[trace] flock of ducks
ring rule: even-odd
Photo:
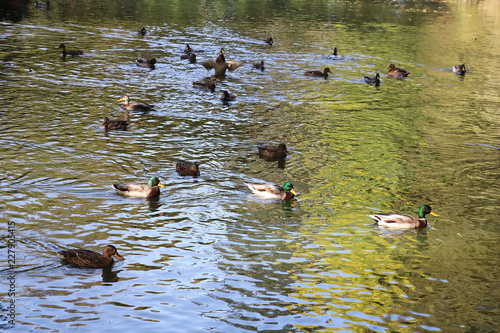
[[[98,268],[110,266],[114,263],[112,256],[124,259],[113,245],[106,245],[103,249],[103,253],[86,250],[67,250],[56,253],[59,257],[77,266]],[[407,214],[393,213],[368,215],[381,226],[402,229],[410,229],[423,228],[427,226],[426,214],[437,216],[428,205],[422,205],[419,210],[417,218]],[[193,81],[193,87],[215,91],[216,81],[225,75],[227,70],[233,71],[241,67],[243,63],[236,61],[225,61],[225,52],[222,47],[215,61],[207,60],[199,63],[208,70],[214,69],[216,75],[212,75],[209,82],[201,81]],[[118,194],[131,197],[152,198],[160,195],[160,187],[165,188],[158,177],[151,177],[147,184],[112,184]],[[286,182],[283,186],[271,184],[263,184],[247,183],[248,188],[259,197],[281,200],[290,200],[297,195],[292,182]],[[285,144],[281,142],[278,146],[266,145],[257,146],[259,156],[267,161],[283,161],[289,153]],[[200,176],[200,171],[197,163],[179,159],[174,165],[177,172],[183,176]],[[129,96],[124,96],[118,101],[123,103],[121,107],[129,111],[149,111],[153,109],[154,105],[136,102],[131,103]],[[127,130],[128,121],[111,120],[106,116],[101,127],[106,130]],[[399,78],[407,77],[410,73],[403,69],[396,67],[391,63],[387,75]],[[304,72],[306,76],[327,78],[332,72],[328,67],[321,71],[312,70]],[[194,64],[197,60],[194,49],[187,44],[181,59],[187,59]],[[150,59],[140,58],[135,61],[138,66],[155,69],[156,58]],[[65,44],[58,45],[62,50],[63,57],[70,56],[78,56],[83,54],[83,50],[67,50]],[[378,72],[374,77],[364,76],[364,82],[371,84],[380,84],[380,76]],[[221,97],[221,101],[232,101],[236,100],[236,95],[224,90]],[[462,75],[466,73],[465,64],[453,66],[453,72]],[[253,64],[253,68],[264,70],[264,60]],[[147,30],[143,26],[137,33],[143,36],[147,34]],[[272,47],[274,40],[270,37],[263,41]],[[332,56],[338,57],[338,51],[335,46]]]

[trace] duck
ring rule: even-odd
[[[333,50],[332,56],[337,57],[338,55],[337,51],[337,47],[334,47],[334,52]]]
[[[264,62],[262,59],[261,61],[253,64],[253,68],[261,70],[264,70],[265,69]]]
[[[246,184],[253,193],[259,196],[267,198],[286,200],[292,199],[297,194],[295,191],[291,182],[286,182],[283,186],[271,184],[258,184],[248,183]]]
[[[142,28],[138,30],[138,34],[142,35],[142,36],[146,35],[147,32],[144,26]]]
[[[184,50],[185,53],[194,53],[194,49],[189,46],[191,45],[187,44],[186,45],[186,46]]]
[[[141,67],[145,67],[153,69],[155,69],[156,60],[157,59],[153,58],[149,60],[145,58],[139,58],[136,60],[136,64]]]
[[[395,213],[379,214],[367,215],[376,221],[379,225],[387,227],[403,229],[412,229],[423,228],[427,226],[427,219],[424,217],[428,214],[438,217],[438,215],[434,213],[429,205],[422,205],[419,210],[419,218],[416,218],[408,214]]]
[[[44,3],[45,2],[38,2],[34,3],[34,6],[38,8],[49,8],[50,6],[50,0],[48,0],[48,1]]]
[[[259,153],[260,157],[267,159],[284,159],[289,153],[285,144],[281,142],[278,146],[268,145],[259,145],[257,146]]]
[[[220,99],[223,101],[227,102],[228,101],[235,101],[237,96],[233,93],[230,93],[226,90],[225,90],[221,93],[223,93]]]
[[[93,251],[80,249],[66,250],[57,252],[57,256],[67,261],[72,264],[82,267],[87,267],[100,268],[107,267],[113,265],[114,261],[112,255],[120,259],[125,260],[118,252],[115,246],[111,245],[106,245],[103,249],[103,254]]]
[[[63,56],[69,55],[72,56],[82,55],[83,53],[83,51],[81,50],[66,50],[66,47],[64,43],[61,43],[58,48],[62,48],[63,49],[62,52]]]
[[[208,89],[212,91],[212,92],[214,91],[216,86],[215,82],[216,80],[216,76],[214,75],[212,75],[210,81],[211,82],[200,81],[196,81],[192,83],[193,87],[197,88]]]
[[[117,101],[119,102],[123,101],[124,103],[121,108],[128,110],[133,111],[148,111],[154,108],[154,105],[153,105],[142,103],[134,102],[136,103],[130,103],[130,98],[127,96],[123,96],[122,98]]]
[[[191,62],[189,63],[196,63],[197,59],[196,58],[196,54],[194,53],[188,53],[190,54],[185,54],[181,55],[181,59],[187,59]]]
[[[364,80],[366,83],[373,84],[380,84],[380,77],[379,73],[376,73],[375,77],[365,76],[364,75]]]
[[[243,65],[243,63],[235,61],[230,61],[226,62],[224,56],[225,52],[223,48],[221,48],[220,53],[215,61],[208,60],[199,63],[203,66],[208,70],[215,69],[215,75],[218,77],[224,77],[227,70],[231,72],[234,71]]]
[[[106,130],[125,130],[129,124],[127,121],[115,120],[110,120],[107,116],[106,118],[105,116],[104,121],[101,127],[102,128]]]
[[[396,68],[394,64],[390,64],[389,68],[388,75],[398,77],[405,77],[409,75],[410,73],[405,70],[400,68]]]
[[[174,163],[174,167],[175,167],[177,172],[182,176],[199,176],[200,174],[199,168],[197,163],[196,162],[192,162],[179,159]]]
[[[273,38],[271,37],[267,38],[263,41],[266,43],[270,45],[271,47],[273,44]]]
[[[452,67],[453,72],[460,75],[464,75],[466,73],[465,64],[461,64],[463,65],[456,65]]]
[[[314,77],[322,77],[326,78],[328,77],[328,73],[333,74],[329,68],[326,68],[322,71],[324,72],[318,71],[306,71],[304,74],[304,75]]]
[[[159,187],[165,188],[165,186],[161,184],[159,178],[155,177],[151,177],[147,185],[145,184],[113,184],[113,186],[119,195],[120,194],[132,197],[140,197],[149,198],[156,197],[160,195],[160,191]]]

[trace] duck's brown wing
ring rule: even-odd
[[[210,60],[206,60],[208,61],[203,61],[198,63],[200,64],[208,70],[210,70],[214,68],[215,68],[215,61]]]
[[[231,72],[236,70],[242,66],[243,66],[243,64],[242,62],[234,61],[229,61],[225,64],[227,64],[227,69]]]
[[[57,253],[58,256],[67,261],[71,263],[79,266],[96,267],[105,267],[111,265],[114,261],[110,258],[106,258],[101,254],[93,251],[87,250],[68,250],[64,251],[61,251]]]
[[[113,187],[117,190],[124,192],[145,192],[149,191],[149,186],[144,184],[113,184]]]

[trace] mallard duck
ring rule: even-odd
[[[209,60],[207,61],[200,62],[200,64],[206,68],[207,70],[211,70],[213,67],[215,70],[215,74],[217,77],[221,77],[225,76],[226,70],[233,71],[237,69],[243,65],[241,62],[234,61],[230,61],[226,62],[225,60],[224,53],[225,53],[223,48],[222,48],[216,60],[214,61]]]
[[[110,120],[107,116],[106,118],[105,116],[104,121],[101,127],[102,128],[106,130],[119,130],[119,129],[123,130],[127,129],[128,123],[127,121],[115,120]]]
[[[142,27],[142,28],[138,30],[138,34],[142,35],[142,36],[146,35],[147,31],[146,31],[145,27]]]
[[[141,197],[150,198],[158,196],[160,193],[159,187],[165,188],[165,186],[161,184],[159,178],[155,177],[151,177],[147,185],[143,184],[122,184],[124,185],[117,184],[113,184],[113,186],[116,190],[118,194],[134,197]]]
[[[185,53],[193,53],[194,51],[194,49],[189,46],[191,45],[187,44],[186,45],[186,46],[184,50]]]
[[[337,57],[338,55],[337,51],[337,47],[334,47],[334,52],[333,50],[332,56]]]
[[[293,184],[290,182],[286,182],[283,186],[270,184],[256,184],[248,183],[247,185],[253,193],[259,196],[269,198],[285,200],[291,199],[297,194],[293,188]]]
[[[461,65],[456,65],[452,67],[453,72],[460,75],[464,75],[466,72],[465,65],[463,64]]]
[[[365,76],[364,75],[364,80],[366,83],[373,84],[380,84],[380,76],[377,72],[375,77]]]
[[[261,145],[257,146],[259,153],[260,157],[270,159],[284,159],[289,153],[285,144],[281,143],[277,146],[267,145]]]
[[[230,93],[226,90],[225,89],[222,93],[221,100],[224,101],[232,101],[236,100],[236,94],[232,93]]]
[[[61,43],[58,48],[62,48],[63,49],[62,52],[63,56],[69,55],[72,56],[82,55],[83,53],[83,51],[81,50],[66,50],[66,47],[64,43]]]
[[[154,105],[149,105],[149,104],[134,102],[136,103],[130,103],[130,98],[127,96],[123,96],[122,98],[118,100],[118,102],[122,102],[123,100],[124,104],[123,103],[122,108],[127,110],[134,111],[148,111],[154,108]]]
[[[197,163],[193,162],[191,162],[179,159],[178,161],[174,163],[174,166],[179,174],[183,176],[199,176],[200,174],[199,168]]]
[[[263,41],[266,43],[270,45],[271,47],[273,44],[273,38],[271,37],[267,38]]]
[[[265,69],[264,62],[263,60],[259,62],[253,64],[253,68],[261,70],[264,70]]]
[[[153,58],[149,60],[145,58],[139,58],[136,60],[136,64],[141,67],[145,67],[153,69],[155,69],[156,60],[157,59]]]
[[[304,74],[304,75],[314,77],[322,77],[326,78],[328,77],[328,73],[333,74],[329,68],[326,68],[322,71],[324,72],[318,71],[306,71]]]
[[[419,218],[416,218],[408,214],[392,213],[367,215],[375,220],[378,224],[382,226],[395,228],[406,229],[410,229],[423,228],[427,226],[427,220],[425,217],[426,214],[430,214],[437,217],[440,216],[434,213],[429,205],[422,205],[419,210]]]
[[[216,76],[214,75],[212,75],[210,81],[211,82],[200,81],[196,81],[192,83],[193,87],[197,88],[208,89],[212,91],[212,92],[214,91],[216,86],[215,82],[216,80]]]
[[[114,262],[112,256],[115,256],[120,259],[124,259],[117,251],[116,247],[112,245],[106,245],[103,249],[103,254],[94,251],[77,249],[71,250],[66,250],[57,252],[57,256],[75,265],[83,267],[90,267],[99,268],[111,266]]]
[[[405,77],[409,75],[410,73],[405,70],[400,68],[396,68],[394,64],[390,64],[389,68],[388,75],[398,77]]]
[[[34,3],[35,7],[40,8],[49,8],[50,6],[50,1],[48,0],[48,1],[44,3],[45,2],[38,2]]]
[[[191,62],[189,63],[196,63],[197,59],[196,60],[196,55],[195,53],[191,53],[189,54],[185,54],[181,55],[181,59],[187,59]]]

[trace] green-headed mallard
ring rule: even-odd
[[[326,68],[322,71],[324,72],[318,71],[306,71],[304,74],[304,75],[314,77],[322,77],[326,78],[328,77],[328,73],[333,74],[329,68]]]
[[[119,129],[123,130],[127,129],[128,124],[130,124],[126,121],[116,120],[110,120],[107,116],[106,118],[105,116],[104,121],[101,127],[102,128],[106,130],[119,130]]]
[[[253,64],[253,68],[261,70],[264,70],[265,69],[264,62],[262,59],[261,61]]]
[[[214,91],[216,86],[215,82],[216,80],[216,76],[214,75],[212,75],[210,81],[211,82],[201,81],[196,81],[192,83],[193,87],[197,88],[208,89],[212,91],[212,92]]]
[[[395,213],[379,214],[367,215],[376,221],[379,225],[387,227],[405,229],[410,229],[423,228],[427,226],[427,220],[425,217],[426,214],[430,214],[437,217],[438,215],[434,213],[429,205],[422,205],[419,210],[419,218],[416,218],[408,214]]]
[[[139,58],[136,60],[136,64],[141,67],[145,67],[153,69],[155,69],[156,60],[157,59],[153,58],[149,60],[145,58]]]
[[[146,31],[145,27],[142,27],[142,28],[138,30],[138,34],[143,36],[146,35],[147,31]]]
[[[380,76],[377,72],[375,77],[365,76],[364,75],[364,80],[366,83],[373,84],[380,84]]]
[[[199,168],[197,163],[183,160],[179,159],[178,161],[174,163],[176,170],[180,175],[185,176],[199,176],[200,174]]]
[[[264,158],[265,159],[283,159],[290,153],[288,153],[286,145],[282,143],[281,142],[278,146],[266,145],[261,145],[257,146],[259,153],[260,157]]]
[[[195,53],[188,53],[190,54],[185,54],[181,55],[181,59],[187,59],[191,62],[189,63],[195,63],[197,62],[196,55]]]
[[[286,200],[291,199],[297,194],[295,191],[291,182],[286,182],[283,186],[271,184],[256,184],[248,183],[247,185],[252,191],[255,194],[262,197],[276,199]]]
[[[124,259],[118,252],[115,246],[111,245],[106,245],[103,249],[103,254],[94,251],[77,249],[71,250],[66,250],[57,252],[57,256],[75,265],[83,267],[89,267],[100,268],[110,266],[114,263],[112,256],[115,256],[120,259]]]
[[[66,47],[64,43],[61,43],[58,48],[62,48],[62,52],[63,56],[69,55],[72,56],[82,55],[83,53],[83,51],[81,50],[66,50]]]
[[[398,77],[405,77],[409,75],[410,73],[405,70],[400,68],[396,68],[394,64],[390,64],[389,68],[388,75]]]
[[[271,37],[267,38],[263,41],[266,43],[270,45],[271,47],[273,44],[273,38]]]
[[[466,73],[465,64],[461,64],[463,65],[456,65],[452,67],[453,72],[460,75],[464,75]]]
[[[122,108],[127,110],[134,111],[148,111],[154,108],[154,105],[153,105],[142,103],[134,102],[136,103],[130,103],[130,98],[127,96],[123,96],[122,98],[118,100],[118,102],[122,102],[123,100],[124,104],[123,103]]]
[[[184,50],[185,53],[193,53],[194,51],[194,49],[189,46],[191,45],[187,44],[186,45],[186,46]]]
[[[116,189],[117,193],[128,196],[135,197],[141,197],[150,198],[158,196],[160,193],[159,187],[166,188],[160,182],[159,178],[155,177],[151,177],[147,185],[143,184],[122,184],[124,185],[117,184],[113,184],[113,187]]]
[[[230,61],[226,62],[224,55],[224,49],[222,48],[216,60],[212,61],[210,60],[201,62],[199,63],[208,70],[215,69],[215,74],[217,77],[221,77],[225,76],[226,70],[233,71],[237,69],[243,65],[243,63],[235,61]]]
[[[227,102],[228,101],[235,101],[237,96],[233,93],[230,93],[226,90],[225,90],[221,93],[223,93],[220,99],[223,101]]]

